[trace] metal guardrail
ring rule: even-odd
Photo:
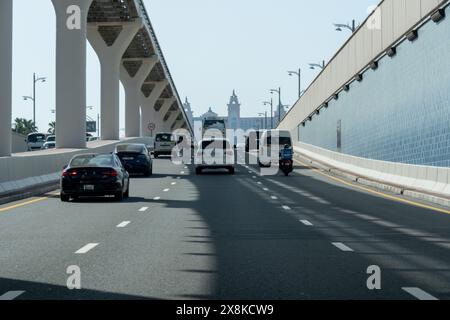
[[[168,66],[158,40],[155,32],[152,25],[143,0],[135,0],[138,4],[137,8],[141,14],[147,28],[149,32],[156,52],[160,60],[164,70],[171,85],[176,97],[178,103],[181,109],[188,127],[192,133],[194,132],[191,124],[184,108],[182,102],[180,98],[174,82]]]

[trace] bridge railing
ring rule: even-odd
[[[405,194],[416,192],[428,194],[432,196],[445,198],[450,200],[450,168],[441,167],[423,166],[383,161],[357,157],[335,152],[305,143],[299,142],[295,148],[296,154],[303,156],[322,164],[331,169],[335,169],[352,177],[353,180],[369,184],[370,182],[383,184],[390,186],[390,190]],[[448,205],[450,201],[446,201],[441,204]]]

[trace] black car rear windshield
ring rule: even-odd
[[[71,167],[112,167],[113,165],[113,159],[112,155],[107,154],[109,155],[86,155],[78,156],[71,161],[70,166]]]
[[[231,146],[229,142],[225,140],[204,140],[206,141],[202,141],[202,148],[203,150],[208,148],[211,149],[223,149],[221,150],[231,149]]]
[[[137,153],[141,154],[144,153],[144,147],[140,145],[118,145],[116,148],[116,152],[120,154],[121,153]]]
[[[170,134],[158,134],[156,137],[156,142],[169,142],[173,141],[173,136]]]

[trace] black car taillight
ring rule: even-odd
[[[69,170],[64,170],[62,174],[63,177],[74,177],[78,176],[78,171],[73,169],[67,169]]]
[[[117,177],[118,175],[117,171],[113,169],[109,170],[107,170],[102,172],[102,175],[106,177]]]

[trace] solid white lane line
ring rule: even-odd
[[[163,192],[169,192],[171,190],[167,188],[168,189],[164,189]]]
[[[161,199],[161,197],[154,197],[153,200],[157,201]]]
[[[335,242],[331,244],[333,245],[339,249],[345,252],[353,252],[354,250],[344,244],[340,242]]]
[[[272,201],[273,200],[277,200],[278,198],[275,196],[271,196]]]
[[[307,226],[313,226],[313,224],[307,220],[300,220],[300,222]]]
[[[129,221],[125,221],[121,222],[121,223],[117,225],[117,228],[124,228],[132,222]]]
[[[1,296],[0,297],[0,301],[7,301],[16,299],[16,298],[25,293],[25,291],[9,291],[7,292]]]
[[[284,206],[286,205],[282,206],[283,209],[286,210],[290,210],[292,209],[288,206]]]
[[[77,254],[84,254],[88,252],[100,244],[98,243],[90,243],[86,245],[74,253]]]
[[[139,209],[139,212],[144,212],[148,210],[150,208],[146,207],[141,207],[143,208]]]
[[[427,300],[429,301],[438,300],[437,298],[433,296],[419,288],[415,287],[404,287],[402,289],[416,298],[420,300]]]

